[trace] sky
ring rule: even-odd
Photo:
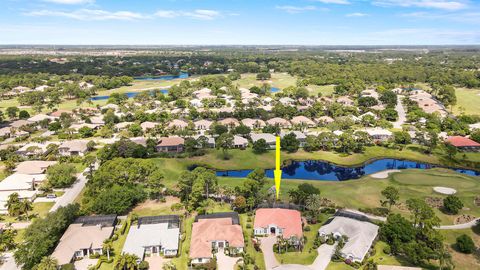
[[[0,0],[0,44],[53,44],[76,45],[419,45],[480,44],[480,0]]]

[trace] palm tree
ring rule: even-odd
[[[58,261],[55,259],[49,256],[48,257],[44,257],[42,258],[40,263],[33,268],[35,270],[56,270],[59,268]]]
[[[19,209],[20,213],[25,214],[28,222],[29,218],[28,212],[33,209],[33,205],[31,201],[27,199],[23,199],[19,204]]]
[[[102,247],[103,249],[107,254],[107,259],[109,262],[110,258],[110,252],[112,249],[113,248],[110,239],[106,239],[108,240],[105,240]]]
[[[440,270],[447,269],[454,269],[455,266],[452,260],[452,256],[451,255],[448,251],[446,247],[444,247],[439,251],[438,256],[439,264],[440,268],[439,268]]]
[[[20,213],[19,208],[20,203],[19,194],[15,192],[9,195],[6,205],[8,212],[10,216],[16,216]]]
[[[138,265],[139,258],[135,255],[126,253],[124,254],[122,254],[117,260],[115,265],[115,269],[118,270],[136,270],[136,269]]]

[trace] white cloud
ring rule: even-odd
[[[354,12],[356,13],[351,13],[346,15],[346,17],[364,17],[369,16],[369,14],[358,12]]]
[[[399,15],[402,17],[416,19],[442,20],[454,21],[458,22],[471,23],[480,23],[480,11],[470,11],[468,12],[455,12],[441,13],[421,12],[417,12],[405,13]]]
[[[162,18],[170,18],[185,17],[202,20],[212,20],[221,16],[222,14],[218,11],[214,10],[200,9],[196,9],[198,10],[189,11],[185,11],[165,10],[160,10],[155,13],[155,16]]]
[[[41,16],[60,17],[64,17],[78,20],[89,21],[117,20],[130,20],[143,19],[148,17],[139,13],[127,11],[116,11],[114,12],[102,10],[84,9],[73,11],[63,11],[43,10],[27,12],[22,14],[29,16]]]
[[[467,2],[460,0],[403,0],[375,0],[371,3],[378,6],[386,6],[386,7],[390,6],[411,7],[428,8],[446,10],[458,10],[463,9],[468,7]]]
[[[351,3],[347,0],[316,0],[314,1],[319,2],[327,4],[342,4],[344,5],[349,4]]]
[[[48,2],[60,4],[67,4],[71,5],[80,4],[92,4],[96,1],[94,0],[43,0],[44,2]]]
[[[288,13],[294,14],[299,13],[303,13],[301,12],[316,10],[316,7],[314,6],[294,6],[286,5],[284,6],[276,6],[276,9],[282,10]]]

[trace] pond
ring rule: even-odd
[[[274,93],[278,92],[281,90],[279,88],[275,87],[271,87],[271,92]]]
[[[282,168],[282,179],[301,179],[310,180],[333,181],[342,181],[361,178],[361,177],[386,170],[401,169],[428,169],[442,166],[440,166],[407,160],[391,159],[379,159],[357,167],[348,167],[336,165],[328,162],[315,160],[303,161],[292,161]],[[217,176],[239,177],[240,178],[246,177],[252,170],[232,170],[228,171],[216,171]],[[480,176],[480,171],[470,170],[455,168],[449,168],[460,173],[472,176]],[[265,171],[268,178],[273,178],[273,169],[269,169]]]
[[[178,75],[170,75],[154,76],[150,76],[134,77],[135,80],[144,80],[142,81],[149,80],[168,80],[181,79],[185,79],[189,77],[189,74],[187,73],[181,73]]]

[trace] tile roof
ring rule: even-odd
[[[460,136],[452,136],[447,138],[447,142],[456,147],[480,147],[480,143],[478,143],[468,138]]]
[[[283,235],[285,238],[289,238],[293,236],[301,237],[303,235],[302,226],[301,213],[296,210],[276,208],[264,208],[260,209],[257,209],[255,215],[254,228],[265,228],[273,224],[278,227],[283,229]]]

